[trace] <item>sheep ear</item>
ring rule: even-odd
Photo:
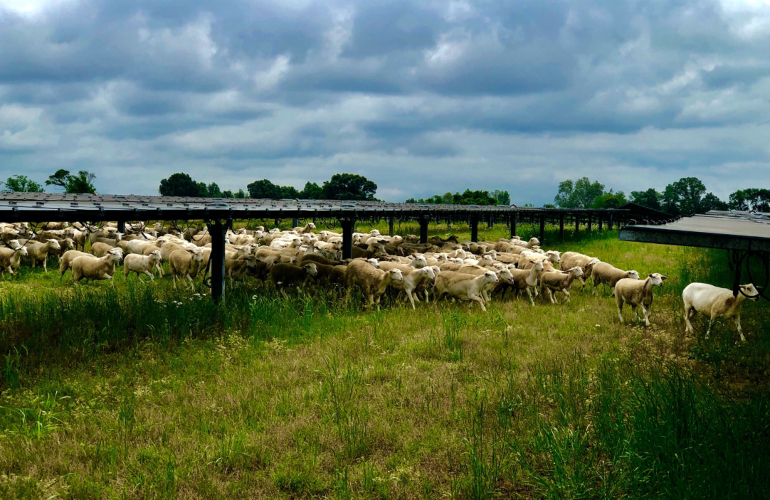
[[[661,279],[663,280],[667,280],[667,276],[661,275]]]

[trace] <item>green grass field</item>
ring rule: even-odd
[[[0,280],[0,389],[0,498],[562,498],[770,498],[770,309],[767,303],[745,302],[741,321],[749,341],[740,344],[731,321],[719,322],[706,341],[703,317],[695,321],[697,336],[685,336],[680,291],[692,280],[731,286],[725,252],[621,242],[614,232],[583,234],[580,239],[557,244],[551,227],[544,247],[585,252],[621,267],[666,274],[670,279],[655,294],[651,328],[619,322],[610,292],[573,291],[571,304],[531,304],[525,299],[492,302],[488,315],[462,304],[418,304],[417,310],[386,300],[382,312],[366,312],[336,296],[294,294],[287,300],[249,281],[227,290],[227,302],[220,307],[188,290],[174,291],[169,278],[143,285],[116,273],[116,288],[104,283],[73,287],[69,274],[59,281],[58,271],[22,268],[19,277]],[[504,237],[508,228],[481,230],[480,239]],[[452,226],[456,235],[467,238],[467,226]],[[447,234],[445,225],[431,228],[430,234]],[[417,226],[404,226],[397,233],[414,233]],[[518,234],[529,238],[529,227],[521,227]]]

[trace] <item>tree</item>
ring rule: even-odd
[[[453,199],[452,194],[451,192],[446,192],[442,197],[442,203],[445,204],[452,204]]]
[[[662,210],[661,204],[662,194],[658,192],[652,187],[645,191],[631,191],[631,202],[651,209],[658,210]]]
[[[377,185],[363,176],[355,174],[343,173],[333,175],[330,180],[323,183],[322,190],[323,198],[332,200],[373,200],[377,189]]]
[[[91,182],[97,177],[93,173],[83,170],[79,171],[77,175],[73,175],[68,171],[64,169],[59,169],[45,181],[45,185],[54,185],[64,188],[64,193],[95,193],[96,189]]]
[[[418,203],[416,199],[412,197],[405,200],[405,203]]]
[[[717,197],[717,196],[710,192],[705,195],[701,201],[699,211],[700,213],[704,213],[713,210],[727,210],[729,205]]]
[[[625,195],[623,191],[619,191],[615,194],[611,188],[609,191],[595,198],[593,205],[593,208],[602,209],[618,208],[627,202]]]
[[[243,199],[247,198],[247,196],[243,189],[241,188],[235,194],[235,198],[238,199]]]
[[[280,197],[286,199],[295,199],[299,198],[299,193],[295,187],[291,186],[281,186],[280,189]]]
[[[574,182],[571,180],[566,180],[560,183],[558,193],[554,199],[554,203],[561,208],[591,208],[596,198],[604,193],[604,185],[596,181],[591,183],[588,177],[584,177]]]
[[[322,199],[322,195],[323,191],[321,186],[314,182],[310,182],[308,181],[301,192],[299,197],[305,199],[312,199],[310,200]]]
[[[766,189],[748,188],[750,189],[740,190],[736,191],[729,196],[729,208],[731,209],[744,211],[751,210],[766,212],[770,211],[770,190]]]
[[[223,193],[221,191],[219,187],[216,183],[212,182],[207,187],[207,196],[216,198],[223,197]]]
[[[231,190],[226,190],[222,192],[222,198],[230,199],[234,198],[234,195]]]
[[[40,184],[29,179],[24,175],[15,175],[6,179],[5,185],[6,189],[16,192],[33,192],[38,193],[44,191],[43,187]]]
[[[247,189],[249,193],[250,198],[271,199],[281,199],[281,188],[270,181],[266,179],[262,179],[253,182],[247,185]]]
[[[706,191],[706,187],[698,178],[692,177],[686,177],[666,186],[662,198],[664,211],[672,215],[692,215],[700,211],[701,207],[701,201]]]
[[[174,173],[166,179],[161,180],[159,188],[159,194],[163,196],[203,197],[208,196],[208,189],[204,183],[194,181],[189,174],[183,173]]]
[[[501,191],[495,190],[494,195],[494,196],[497,200],[498,204],[503,205],[510,205],[511,201],[509,192],[507,190],[505,191]]]

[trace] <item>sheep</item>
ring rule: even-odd
[[[537,262],[532,262],[532,266],[529,270],[517,269],[509,269],[514,279],[513,287],[517,292],[520,290],[526,290],[532,305],[534,305],[534,301],[532,295],[531,290],[537,288],[540,273],[544,270],[544,264],[541,260]],[[503,295],[504,297],[505,290],[503,290]]]
[[[557,303],[555,296],[556,292],[561,292],[567,297],[567,302],[571,301],[569,289],[574,279],[582,276],[583,272],[581,267],[577,266],[564,271],[559,271],[543,272],[539,278],[541,286],[546,289],[551,303]]]
[[[115,248],[119,248],[122,252],[124,248],[113,246],[108,243],[100,242],[95,242],[91,247],[91,253],[98,258],[103,257],[106,253]]]
[[[628,303],[631,307],[634,314],[637,320],[641,321],[637,312],[637,306],[641,306],[644,317],[645,326],[651,326],[649,320],[650,310],[653,299],[653,286],[662,286],[667,277],[657,273],[652,273],[644,280],[625,278],[621,279],[616,283],[615,290],[616,303],[621,324],[624,323],[622,312],[623,304]]]
[[[67,251],[75,248],[75,244],[73,239],[67,236],[66,238],[59,240],[60,248],[58,249],[49,249],[48,254],[53,255],[57,257],[57,262],[60,262],[61,256]]]
[[[17,240],[10,240],[12,245],[10,248],[6,247],[0,247],[0,276],[6,272],[14,276],[14,271],[20,267],[21,262],[21,258],[28,255],[27,248],[19,245]],[[14,241],[17,244],[13,245]]]
[[[154,280],[154,275],[149,271],[157,266],[162,260],[161,255],[159,250],[154,250],[148,255],[131,254],[126,256],[124,260],[124,274],[127,279],[131,271],[135,272],[139,280],[142,281],[141,277],[142,273],[148,275],[153,282]]]
[[[60,275],[60,279],[62,278],[68,269],[71,269],[71,264],[74,259],[78,257],[85,256],[92,258],[96,258],[91,254],[76,250],[69,250],[64,253],[60,259],[59,264]]]
[[[345,277],[348,288],[348,300],[353,286],[359,286],[364,296],[366,306],[372,308],[375,302],[379,311],[380,308],[380,300],[388,285],[395,281],[403,281],[403,277],[402,272],[398,269],[392,269],[386,272],[375,268],[371,263],[364,260],[353,260],[347,267],[345,273]]]
[[[123,235],[124,234],[116,231],[114,232],[106,231],[102,231],[98,232],[94,232],[90,233],[89,237],[89,241],[92,247],[95,243],[100,242],[109,244],[114,247],[121,241]]]
[[[606,284],[610,286],[611,291],[611,295],[614,295],[614,289],[616,284],[620,279],[631,278],[638,280],[640,276],[636,270],[624,271],[604,262],[598,262],[593,267],[592,275],[594,286],[593,294],[597,295],[597,289],[600,284]]]
[[[340,287],[345,285],[345,274],[346,266],[325,264],[318,262],[314,262],[316,264],[317,274],[315,278],[317,282],[328,287]],[[300,262],[300,266],[303,263],[312,262],[311,261]]]
[[[435,285],[436,302],[437,302],[446,295],[451,296],[459,300],[478,302],[483,311],[487,312],[484,301],[480,296],[482,288],[489,283],[497,283],[499,280],[497,274],[492,271],[486,271],[481,275],[473,277],[463,273],[447,271],[442,273],[436,278]]]
[[[304,227],[300,226],[301,227],[296,227],[295,226],[294,231],[301,234],[305,233],[309,233],[313,230],[316,229],[316,225],[312,222],[308,222]]]
[[[566,269],[578,266],[582,267],[584,275],[579,278],[581,282],[581,290],[585,287],[585,280],[591,277],[594,265],[601,262],[598,258],[592,257],[576,252],[569,251],[562,254],[560,259],[562,268]]]
[[[708,339],[713,321],[719,317],[734,318],[736,328],[742,341],[745,341],[740,322],[740,313],[742,304],[747,298],[758,302],[761,292],[752,284],[740,285],[737,296],[730,290],[703,283],[691,283],[683,291],[682,296],[684,304],[684,317],[686,324],[686,333],[691,333],[694,329],[689,319],[697,312],[709,315],[709,327],[704,338]]]
[[[270,277],[276,289],[283,291],[286,287],[295,285],[305,287],[310,279],[318,275],[318,271],[316,263],[310,262],[301,266],[285,263],[274,264],[270,270]]]
[[[33,267],[34,268],[37,261],[41,261],[45,272],[47,272],[47,258],[50,250],[60,250],[61,246],[57,240],[53,239],[48,239],[45,243],[32,241],[27,242],[28,253]]]
[[[416,309],[414,304],[415,298],[413,295],[414,290],[425,280],[432,280],[436,277],[431,267],[422,267],[418,268],[406,265],[389,262],[380,262],[380,270],[387,271],[391,269],[398,269],[402,272],[403,282],[394,282],[393,287],[399,290],[403,290],[406,294],[413,308]]]
[[[203,257],[202,252],[200,248],[192,249],[180,249],[172,251],[169,256],[169,263],[170,271],[173,277],[174,287],[177,286],[176,280],[178,275],[183,279],[186,277],[189,281],[192,289],[194,292],[194,280],[200,268]]]
[[[116,263],[120,260],[121,256],[115,249],[107,253],[104,257],[98,258],[91,256],[80,256],[71,261],[71,266],[73,278],[73,283],[78,283],[85,278],[86,282],[98,280],[111,280],[114,287],[113,277]]]

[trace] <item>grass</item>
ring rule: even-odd
[[[459,304],[419,304],[418,311],[388,302],[381,312],[367,312],[334,296],[291,295],[287,300],[250,282],[229,290],[222,308],[188,291],[174,291],[167,281],[142,285],[117,277],[115,289],[103,283],[79,287],[38,270],[23,269],[20,278],[3,281],[0,296],[0,337],[3,392],[0,398],[0,498],[622,498],[768,498],[770,427],[768,305],[746,303],[742,320],[749,342],[740,344],[730,322],[719,323],[705,342],[705,321],[694,322],[699,335],[685,337],[680,294],[687,282],[699,280],[729,286],[732,281],[722,252],[619,242],[613,233],[584,235],[575,241],[558,245],[550,227],[546,246],[583,251],[623,267],[669,275],[665,287],[656,291],[651,328],[620,324],[609,293],[574,292],[571,304],[530,306],[525,299],[491,303],[489,314]],[[479,237],[495,239],[507,230],[497,226]],[[431,234],[446,234],[444,226],[432,228]]]

